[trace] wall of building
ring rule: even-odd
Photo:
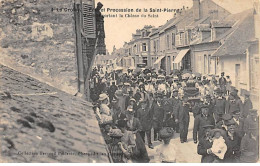
[[[219,61],[218,70],[218,74],[220,74],[221,68],[220,64],[222,63],[224,64],[223,68],[223,72],[225,72],[225,75],[229,75],[231,79],[232,83],[232,86],[234,86],[240,91],[242,90],[240,89],[249,90],[247,87],[249,80],[247,79],[248,77],[248,71],[246,67],[246,55],[236,55],[234,56],[226,56],[220,57]],[[236,65],[239,65],[240,67],[240,68],[239,72],[235,72],[237,71]]]
[[[21,70],[25,71],[28,70],[30,75],[46,81],[56,87],[70,93],[75,94],[77,91],[77,71],[75,51],[75,34],[74,27],[73,12],[66,9],[73,9],[73,0],[10,0],[8,1],[2,1],[0,9],[0,38],[1,62],[16,68],[18,66],[22,66]]]

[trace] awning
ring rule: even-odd
[[[166,56],[162,56],[160,57],[155,61],[154,65],[159,64],[157,63],[161,62],[161,60]]]
[[[173,64],[174,63],[180,63],[183,58],[189,50],[190,49],[183,49],[185,50],[181,50],[174,60]]]

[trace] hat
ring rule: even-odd
[[[201,107],[201,109],[206,108],[210,108],[206,105],[204,103]]]
[[[245,91],[244,94],[246,96],[250,96],[250,92],[249,91]]]
[[[131,99],[128,101],[132,101],[136,102],[137,101],[133,98],[129,98]]]
[[[234,100],[236,98],[232,95],[230,95],[229,98],[229,100]],[[231,91],[231,93],[232,93],[232,92]]]
[[[119,97],[123,96],[123,91],[121,90],[116,90],[115,95],[117,96],[115,97]]]
[[[213,129],[214,127],[214,125],[207,124],[201,127],[205,128],[203,129],[209,129],[207,128]]]
[[[127,82],[123,84],[126,86],[130,86],[130,83]]]
[[[142,99],[140,99],[139,102],[140,104],[145,103],[146,103],[146,101]]]
[[[174,133],[173,129],[169,127],[165,127],[163,128],[159,131],[159,135],[161,139],[165,139],[173,137]]]
[[[227,126],[236,125],[236,121],[235,123],[234,119],[231,119],[225,122],[226,127]]]
[[[210,131],[211,136],[213,137],[214,136],[216,132],[220,132],[221,136],[223,136],[223,138],[226,134],[224,130],[220,129],[214,129]]]
[[[123,135],[122,131],[119,129],[111,129],[108,135],[111,137],[122,137]]]
[[[221,89],[219,88],[218,88],[214,91],[217,93],[222,93]]]
[[[240,115],[240,114],[239,110],[237,110],[233,112],[233,115]]]
[[[229,114],[224,114],[222,117],[222,118],[224,121],[228,121],[228,120],[232,119],[232,116]]]
[[[208,94],[204,97],[206,98],[210,98],[212,97]]]
[[[99,100],[102,101],[109,98],[108,97],[106,94],[103,93],[99,95]]]
[[[132,109],[131,107],[127,109],[127,113],[133,115],[134,113],[133,107]]]

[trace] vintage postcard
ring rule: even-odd
[[[260,0],[94,0],[0,0],[0,7],[0,163],[259,163],[259,76]]]

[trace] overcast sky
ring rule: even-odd
[[[104,22],[105,20],[105,30],[106,36],[105,40],[107,49],[111,54],[114,44],[118,48],[122,47],[125,42],[129,42],[132,36],[136,29],[140,29],[144,27],[144,25],[152,25],[157,27],[166,23],[166,21],[173,17],[173,12],[159,12],[149,13],[151,12],[144,13],[143,8],[149,9],[161,8],[176,9],[181,8],[184,6],[188,7],[192,7],[192,0],[119,0],[96,0],[96,3],[100,2],[104,5],[105,11],[102,12],[103,15],[114,14],[121,14],[125,15],[131,13],[114,12],[108,11],[107,12],[108,8],[117,9],[127,8],[136,10],[137,8],[142,9],[142,12],[137,13],[135,12],[132,14],[146,14],[144,15],[153,14],[158,14],[158,17],[152,18],[137,18],[129,17],[131,18],[122,17],[124,18],[116,17],[117,18],[109,17],[105,17]],[[213,0],[218,4],[226,9],[232,13],[237,13],[247,9],[252,8],[252,0]]]

